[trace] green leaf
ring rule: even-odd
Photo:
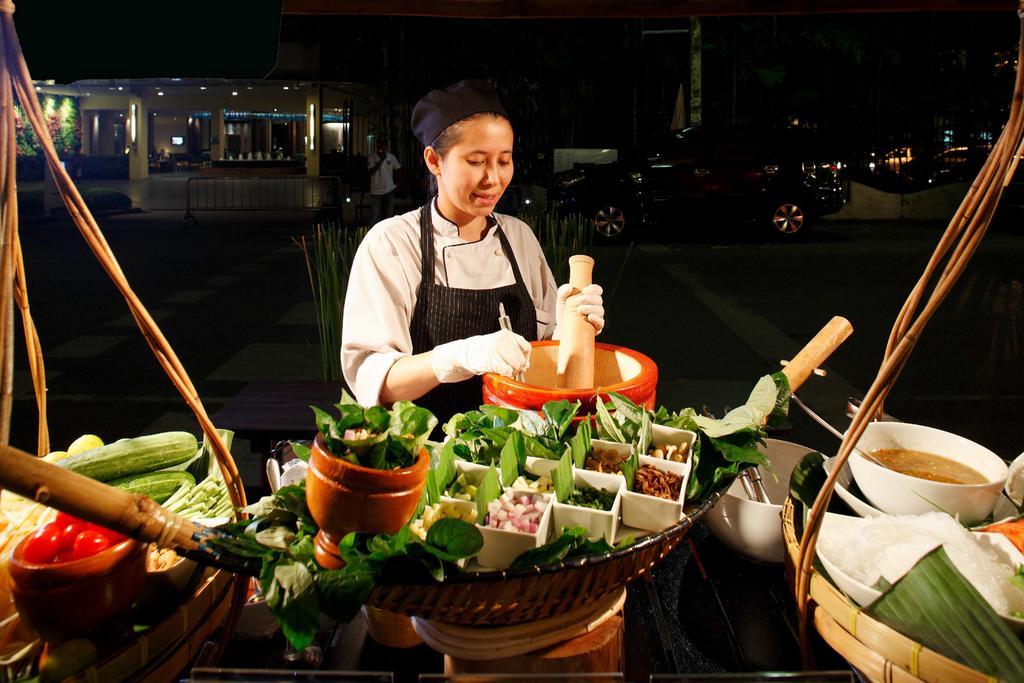
[[[603,401],[599,397],[595,404],[597,415],[598,434],[605,440],[621,443],[627,443],[626,437],[622,432]]]
[[[478,487],[475,500],[477,507],[478,520],[481,524],[485,522],[487,515],[487,508],[489,503],[500,496],[502,491],[497,470],[492,463]]]
[[[340,403],[335,406],[339,412],[339,418],[336,422],[336,427],[337,431],[342,433],[346,430],[364,426],[364,409],[360,406],[356,404],[344,404]]]
[[[639,468],[638,453],[638,448],[630,446],[630,456],[620,464],[620,470],[625,478],[627,489],[632,492],[634,489],[636,474]]]
[[[441,489],[438,484],[437,471],[432,469],[427,472],[425,484],[425,498],[427,504],[432,505],[439,503],[441,495]]]
[[[340,400],[338,405],[359,405],[355,398],[352,396],[343,388],[341,394]]]
[[[436,479],[439,490],[445,490],[454,479],[456,475],[455,460],[455,441],[450,439],[443,446],[439,452],[437,466],[435,470]]]
[[[645,410],[641,419],[641,422],[637,436],[635,450],[637,454],[648,454],[653,437],[651,416],[649,412]]]
[[[542,407],[542,412],[552,432],[552,436],[557,439],[562,439],[569,426],[570,426],[580,407],[581,403],[577,400],[573,405],[564,400],[547,402]]]
[[[490,421],[492,426],[496,428],[501,427],[508,427],[518,422],[520,416],[519,412],[515,410],[493,405],[481,405],[481,411]]]
[[[471,557],[477,554],[483,546],[483,535],[475,525],[465,521],[446,517],[435,522],[427,531],[426,544],[444,552],[453,560]]]
[[[569,445],[573,464],[578,468],[583,469],[587,457],[591,451],[591,428],[588,420],[579,423],[576,433],[570,440]]]
[[[1007,681],[1024,681],[1024,646],[989,604],[953,565],[942,546],[938,546],[922,558],[908,573],[898,580],[864,611],[889,626],[929,648],[991,676]]]
[[[335,451],[337,441],[340,440],[340,435],[338,435],[335,427],[335,420],[330,414],[316,406],[310,405],[309,407],[313,410],[315,417],[315,421],[318,431],[323,437],[326,445],[331,452]]]
[[[575,485],[572,467],[571,452],[568,447],[559,462],[558,466],[551,472],[551,475],[557,499],[560,501],[567,501],[575,490]]]
[[[288,560],[282,560],[268,570],[265,566],[262,586],[267,606],[277,619],[282,631],[294,649],[300,651],[311,645],[319,627],[319,608],[316,590],[312,576],[305,564]]]
[[[825,459],[820,452],[809,452],[800,460],[792,472],[789,484],[790,496],[802,503],[808,510],[812,507],[827,478],[827,474],[822,465]]]
[[[775,405],[767,421],[767,426],[772,427],[777,427],[785,421],[789,414],[790,400],[792,393],[788,378],[782,371],[771,374],[771,377],[776,386],[777,392]]]
[[[422,449],[437,423],[437,418],[428,410],[406,401],[398,401],[393,405],[390,429],[391,437],[402,443],[414,460]]]
[[[301,443],[293,441],[289,441],[289,444],[296,457],[305,462],[309,462],[311,455],[311,448]]]
[[[278,550],[287,550],[289,546],[295,538],[295,532],[284,526],[273,526],[255,533],[254,540],[264,546]]]
[[[565,528],[560,536],[543,545],[525,552],[518,556],[510,565],[510,569],[526,568],[564,560],[569,553],[587,540],[587,530],[583,527]]]
[[[521,433],[517,431],[512,431],[502,448],[500,457],[501,481],[504,486],[510,486],[522,472],[526,461],[525,445]]]
[[[373,406],[366,410],[364,416],[366,429],[373,433],[378,433],[388,430],[390,423],[391,415],[386,409],[380,406]]]
[[[320,571],[315,576],[315,583],[320,609],[331,618],[346,622],[351,620],[359,611],[368,598],[375,584],[376,568],[372,563],[357,562],[338,570]]]

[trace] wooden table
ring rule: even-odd
[[[260,456],[260,468],[259,493],[269,493],[269,487],[266,477],[266,464],[276,443],[283,440],[298,439],[311,439],[315,432],[314,416],[309,406],[314,405],[334,413],[333,405],[340,401],[341,385],[333,382],[271,382],[261,381],[248,384],[233,398],[213,415],[212,419],[216,427],[233,430],[237,439],[249,439],[251,452]]]

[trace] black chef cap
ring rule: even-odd
[[[507,118],[507,114],[493,86],[485,80],[463,80],[444,88],[431,91],[416,103],[412,113],[412,128],[414,133],[424,146],[430,146],[441,132],[453,124],[472,115],[487,112],[494,112]]]

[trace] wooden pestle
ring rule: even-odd
[[[569,282],[572,288],[569,299],[566,303],[561,322],[558,357],[556,369],[556,386],[560,388],[578,389],[594,387],[595,337],[594,327],[577,310],[571,299],[592,282],[594,259],[584,255],[574,255],[569,258],[570,271]]]
[[[852,324],[845,318],[836,315],[819,331],[783,369],[792,391],[796,391],[821,363],[825,361],[850,335],[853,331]]]
[[[835,316],[810,340],[784,368],[782,372],[786,377],[792,392],[796,391],[821,363],[822,363],[849,337],[853,330],[851,323],[843,317]],[[751,467],[739,472],[739,479],[748,498],[761,503],[771,503],[756,467]]]

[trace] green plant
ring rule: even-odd
[[[593,246],[593,230],[588,220],[576,214],[561,217],[551,214],[542,214],[532,220],[532,225],[557,283],[567,282],[569,274],[568,258],[575,254],[589,254]]]
[[[317,225],[314,233],[309,240],[304,236],[295,242],[304,251],[314,305],[321,353],[321,378],[325,381],[341,382],[340,352],[344,299],[352,262],[358,247],[369,227],[347,229],[334,222]]]

